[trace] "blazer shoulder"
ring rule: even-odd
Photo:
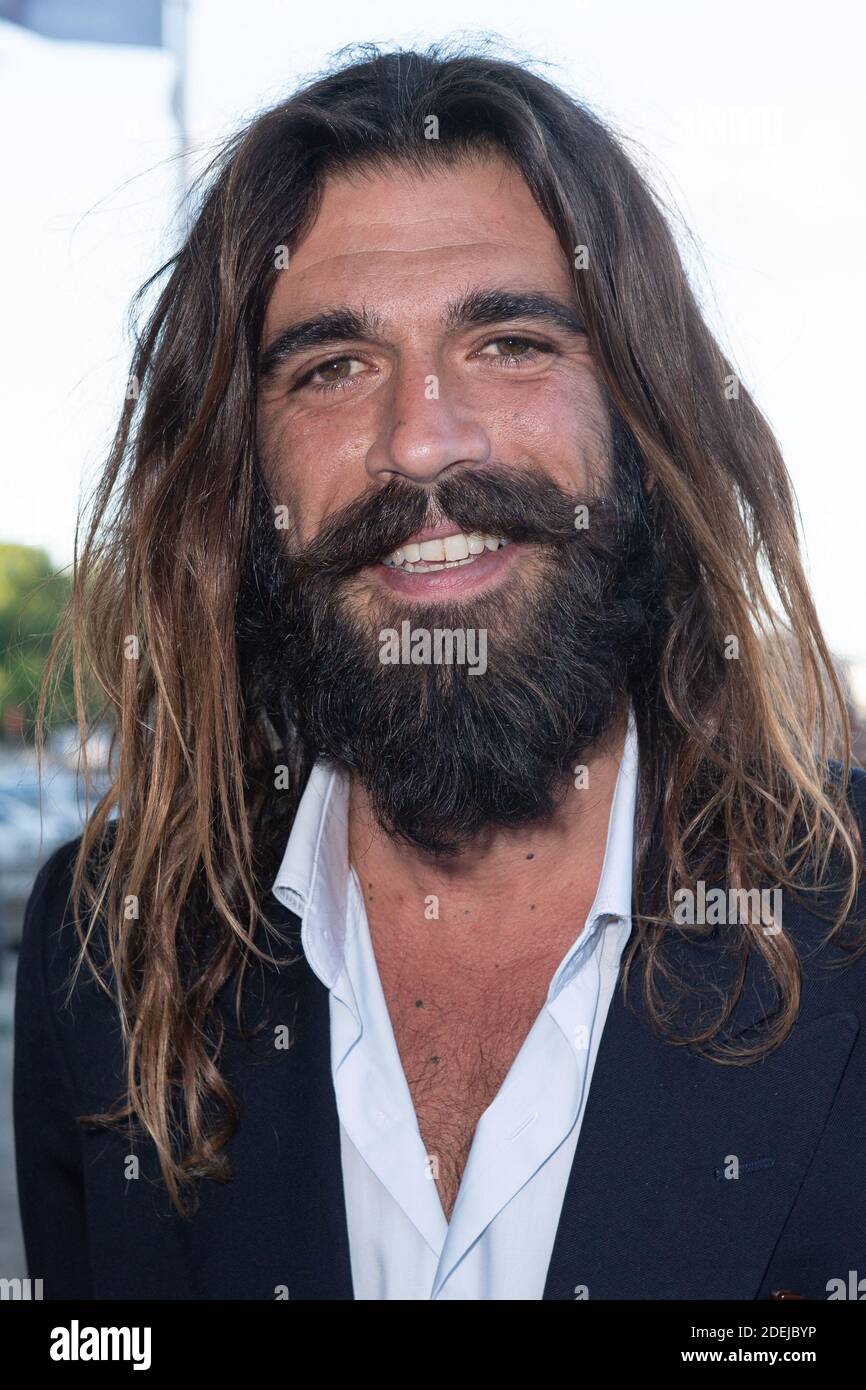
[[[20,1112],[28,1092],[65,1092],[64,1111],[71,1114],[104,1109],[104,1094],[115,1091],[117,1014],[110,992],[115,987],[107,950],[107,936],[98,918],[91,929],[92,914],[83,902],[80,906],[81,929],[88,934],[87,958],[82,951],[82,936],[76,928],[72,894],[74,870],[82,840],[81,836],[61,846],[50,855],[37,875],[26,906],[17,970],[15,1000],[15,1057],[17,1105]],[[98,982],[92,966],[96,966],[103,983]]]
[[[56,848],[42,866],[36,876],[28,903],[28,911],[41,914],[49,919],[62,918],[70,904],[74,866],[80,850],[83,835],[79,835]],[[105,830],[102,846],[108,850],[115,836],[116,826],[112,820]]]
[[[78,938],[72,924],[64,931],[69,909],[73,868],[81,837],[64,844],[52,853],[37,873],[25,910],[16,975],[15,1003],[14,1100],[16,1132],[20,1134],[32,1118],[30,1097],[42,1096],[43,1104],[60,1094],[65,1095],[67,1110],[76,1087],[69,1061],[61,1042],[57,1010],[73,959],[72,942]]]
[[[852,809],[860,824],[862,830],[866,831],[866,769],[853,766],[850,771],[847,793],[847,797]]]
[[[25,909],[18,963],[16,993],[24,996],[41,994],[57,1008],[79,957],[81,941],[75,926],[72,899],[73,875],[82,837],[78,836],[54,850],[37,873]],[[99,955],[100,933],[93,932],[90,949],[95,956]]]
[[[41,867],[36,876],[27,906],[28,915],[54,916],[62,913],[71,889],[73,866],[79,850],[82,836],[78,836],[55,849]]]
[[[847,861],[834,861],[839,863],[839,874],[832,874],[819,893],[790,898],[785,894],[786,929],[795,943],[803,973],[803,984],[806,989],[815,982],[821,982],[819,992],[822,1004],[827,1008],[831,1003],[839,1007],[847,1006],[866,1021],[863,1002],[866,996],[866,872],[861,872],[845,919],[835,927],[849,885]],[[846,797],[866,847],[866,770],[854,766],[849,770]],[[841,774],[841,764],[836,761],[831,763],[837,776]]]
[[[28,961],[35,953],[41,956],[49,937],[56,937],[71,916],[71,896],[73,872],[81,841],[80,836],[63,844],[53,852],[38,871],[26,905],[20,952],[21,963]]]

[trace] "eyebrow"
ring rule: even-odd
[[[530,320],[547,323],[573,337],[586,337],[586,330],[577,310],[568,304],[544,292],[518,292],[495,288],[469,292],[446,306],[443,320],[447,331],[490,325],[505,320]],[[356,310],[346,306],[323,312],[305,320],[284,326],[267,348],[260,353],[257,367],[259,379],[265,381],[293,356],[305,350],[357,339],[384,345],[382,320],[377,314],[365,308]]]

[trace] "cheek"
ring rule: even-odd
[[[495,433],[492,437],[493,456],[510,465],[541,471],[563,488],[579,491],[587,488],[594,477],[607,475],[610,433],[602,395],[593,380],[583,381],[566,380],[544,383],[545,389],[523,400],[519,408],[509,408],[497,416]]]
[[[275,503],[286,503],[293,521],[293,541],[304,545],[314,539],[329,516],[356,498],[364,485],[363,452],[359,451],[357,437],[347,441],[344,432],[321,417],[315,420],[298,418],[272,425],[260,438],[260,448],[264,471]]]

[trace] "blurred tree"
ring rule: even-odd
[[[20,729],[29,737],[34,731],[39,686],[57,622],[70,594],[71,580],[65,572],[55,570],[46,551],[22,545],[0,543],[0,729],[11,735]],[[62,673],[55,708],[49,712],[51,724],[75,717],[71,666]]]

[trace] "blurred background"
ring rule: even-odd
[[[864,459],[851,417],[862,390],[866,220],[862,181],[864,11],[846,1],[730,0],[724,6],[681,0],[473,0],[441,0],[409,29],[403,0],[300,6],[291,0],[7,0],[0,0],[0,177],[7,211],[0,223],[2,509],[0,513],[0,1278],[25,1275],[16,1201],[10,1100],[15,959],[24,906],[37,868],[55,847],[77,835],[86,807],[67,675],[49,735],[41,789],[33,745],[36,691],[55,625],[68,593],[77,513],[106,454],[127,385],[130,346],[125,311],[136,288],[172,253],[184,228],[184,192],[223,136],[333,62],[344,45],[420,46],[449,37],[530,63],[609,119],[673,211],[683,255],[706,315],[780,439],[799,500],[809,572],[825,631],[849,693],[860,759],[866,762],[866,625],[862,615]],[[88,751],[97,796],[106,783],[109,730],[96,730]]]

